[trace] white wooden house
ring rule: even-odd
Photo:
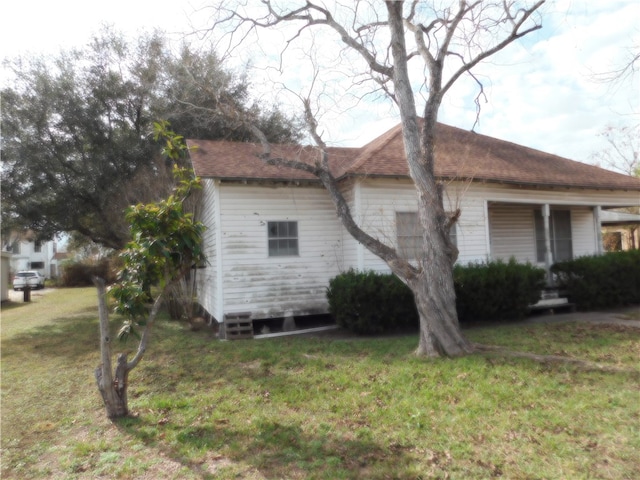
[[[55,278],[58,274],[59,269],[58,260],[58,241],[54,240],[41,242],[35,240],[35,235],[31,232],[24,233],[12,233],[9,238],[3,249],[11,253],[10,269],[14,273],[23,270],[35,270],[39,272],[47,278]]]
[[[197,273],[199,303],[219,323],[229,314],[249,311],[254,319],[315,314],[327,312],[326,288],[331,277],[349,269],[387,271],[387,266],[348,234],[340,223],[328,195],[312,175],[295,170],[267,165],[257,156],[262,152],[260,144],[190,140],[192,164],[204,183],[201,217],[208,227],[203,243],[210,263]],[[557,260],[602,252],[600,212],[605,209],[640,205],[640,180],[483,135],[438,124],[436,151],[436,173],[446,184],[447,207],[462,209],[454,234],[460,252],[459,263],[513,258],[547,267]],[[340,184],[356,221],[369,233],[411,255],[417,199],[404,156],[401,130],[399,125],[361,148],[331,148],[330,166]],[[272,155],[314,161],[312,149],[282,145],[273,147]]]

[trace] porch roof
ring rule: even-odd
[[[616,225],[633,224],[640,224],[640,215],[624,212],[620,212],[608,210],[603,210],[600,215],[601,223],[604,224]]]

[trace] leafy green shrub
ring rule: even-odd
[[[417,327],[419,320],[412,291],[394,275],[371,272],[360,273],[352,270],[332,278],[327,293],[330,312],[339,326],[359,334],[371,334],[382,333],[408,327]],[[454,283],[456,291],[456,305],[460,321],[513,319],[525,316],[530,305],[536,303],[544,286],[545,270],[528,264],[519,264],[513,259],[506,263],[500,261],[462,266],[456,266],[454,270]]]
[[[390,274],[382,274],[371,271],[363,273],[350,270],[331,279],[327,293],[330,312],[338,325],[358,334],[369,334],[382,333],[418,325],[418,317],[412,291],[396,277]]]
[[[529,305],[536,303],[539,299],[541,291],[544,287],[545,270],[528,264],[517,263],[513,258],[506,263],[500,260],[491,262],[465,265],[456,265],[454,269],[454,282],[456,293],[456,305],[460,322],[475,320],[498,320],[522,318],[527,314]]]
[[[73,261],[67,262],[63,265],[60,285],[64,287],[68,287],[93,286],[92,279],[94,275],[104,279],[108,283],[112,283],[115,279],[114,270],[109,259],[105,258],[96,263],[92,262],[91,263],[85,262]]]
[[[624,252],[612,252],[601,255],[580,257],[569,261],[560,262],[552,266],[552,270],[557,276],[559,286],[567,291],[569,299],[581,309],[592,309],[614,307],[640,303],[640,250],[633,250]]]

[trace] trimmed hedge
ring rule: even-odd
[[[371,334],[382,333],[418,325],[418,316],[413,295],[410,289],[395,276],[390,274],[382,274],[371,271],[363,273],[351,270],[339,275],[330,280],[327,296],[329,303],[329,310],[338,325],[358,334]]]
[[[332,278],[327,293],[330,312],[339,326],[360,334],[371,334],[382,333],[410,327],[417,328],[419,320],[412,291],[394,275],[371,272],[360,273],[352,270]],[[499,320],[521,318],[527,313],[529,305],[537,302],[544,287],[544,270],[528,264],[519,264],[513,259],[506,263],[500,261],[454,267],[454,281],[457,299],[456,304],[460,321]]]
[[[612,252],[602,255],[581,257],[568,261],[560,262],[553,265],[552,270],[557,276],[559,287],[565,290],[571,302],[575,303],[579,309],[587,310],[592,309],[616,307],[640,303],[640,249],[622,252]]]
[[[456,293],[456,304],[459,322],[516,319],[523,318],[528,312],[528,307],[539,300],[541,292],[545,285],[545,270],[528,264],[517,263],[513,258],[506,263],[499,260],[486,263],[464,265],[455,265],[454,270],[454,282]]]

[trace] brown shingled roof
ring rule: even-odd
[[[197,147],[189,153],[197,176],[227,179],[246,180],[318,180],[312,174],[298,170],[266,164],[259,156],[263,151],[260,144],[223,141],[199,140],[187,140],[188,147]],[[289,145],[272,145],[272,158],[298,159],[313,164],[318,157],[318,153],[314,148]],[[330,167],[334,172],[341,168],[341,164],[351,165],[361,150],[356,148],[329,148]]]
[[[625,190],[640,190],[640,179],[620,174],[498,139],[438,123],[436,134],[436,173],[439,177],[450,179],[458,178],[523,185]],[[259,144],[218,141],[189,140],[188,145],[199,147],[190,153],[197,176],[228,179],[279,180],[315,180],[311,174],[287,168],[266,165],[259,157],[262,150]],[[392,177],[409,177],[404,151],[401,126],[397,125],[362,148],[329,148],[330,166],[336,177],[359,176]],[[271,156],[300,159],[313,164],[317,155],[312,148],[287,145],[274,145]]]

